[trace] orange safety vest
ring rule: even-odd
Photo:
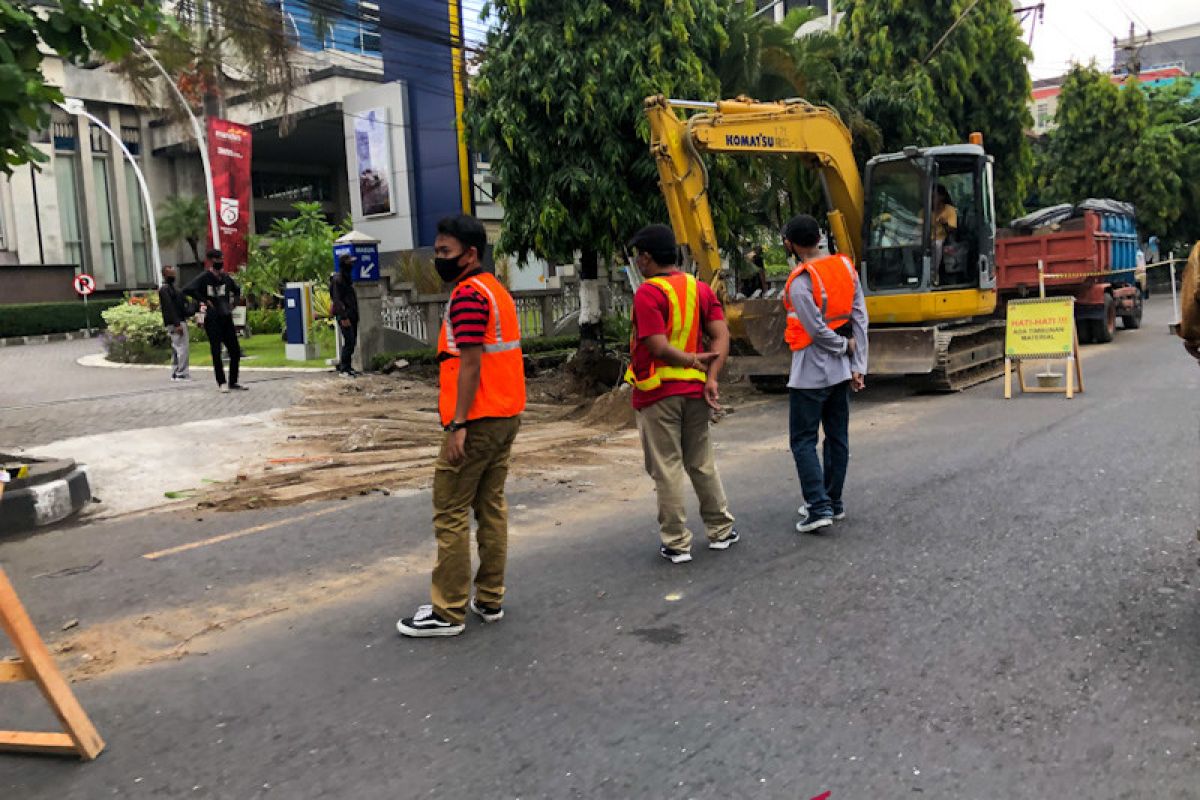
[[[460,352],[456,345],[449,322],[450,306],[457,294],[466,287],[472,287],[488,299],[488,316],[482,350],[479,386],[467,416],[468,421],[483,418],[504,418],[516,416],[524,410],[526,402],[524,366],[516,306],[510,294],[492,274],[484,272],[463,280],[454,289],[444,315],[437,346],[440,363],[440,381],[439,410],[442,423],[446,425],[452,421],[457,407],[459,374],[461,365]]]
[[[785,285],[782,300],[787,313],[785,339],[791,350],[798,351],[808,347],[812,341],[811,335],[802,324],[791,302],[790,289],[792,282],[800,275],[807,272],[811,275],[814,302],[829,327],[835,329],[850,319],[856,293],[858,277],[852,262],[843,255],[831,255],[819,259],[799,264],[790,274]]]
[[[670,345],[684,352],[694,354],[700,352],[701,328],[698,282],[694,276],[681,272],[647,279],[646,284],[655,286],[665,294],[669,301],[668,338]],[[651,363],[649,371],[641,377],[635,374],[631,363],[624,376],[624,380],[640,391],[651,391],[660,387],[664,381],[695,381],[703,383],[707,380],[707,373],[699,369],[672,366],[655,359]],[[631,355],[637,340],[636,319],[631,335],[630,351]]]

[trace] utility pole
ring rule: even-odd
[[[1020,16],[1019,23],[1023,26],[1027,20],[1031,21],[1028,45],[1032,47],[1035,29],[1038,23],[1044,23],[1045,5],[1044,1],[1037,4],[1017,7],[1013,9],[1013,13]]]
[[[1114,53],[1120,51],[1123,55],[1123,65],[1127,73],[1135,78],[1140,74],[1142,67],[1142,49],[1152,40],[1152,32],[1147,30],[1143,41],[1139,44],[1136,40],[1135,24],[1131,20],[1128,43],[1122,44],[1115,36],[1113,40]],[[1119,65],[1114,63],[1114,72]]]

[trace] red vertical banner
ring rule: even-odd
[[[246,263],[251,195],[251,133],[248,127],[230,121],[211,117],[207,119],[208,147],[216,198],[221,240],[219,244],[212,242],[211,228],[208,235],[209,247],[218,247],[222,250],[225,270],[232,273],[238,270]]]

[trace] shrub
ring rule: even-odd
[[[247,322],[252,334],[282,333],[284,326],[284,313],[282,309],[254,309],[248,311]]]
[[[0,305],[0,337],[30,336],[75,331],[86,328],[88,316],[92,328],[103,328],[105,323],[101,315],[103,311],[121,304],[122,300],[111,299],[89,301],[86,317],[83,301]]]
[[[108,328],[104,338],[109,360],[127,363],[149,363],[163,360],[169,339],[160,314],[142,302],[126,302],[104,311],[103,316]]]

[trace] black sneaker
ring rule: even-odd
[[[472,598],[470,602],[470,608],[484,623],[492,623],[497,622],[503,618],[504,614],[502,607],[498,606],[490,606],[477,603],[476,599]]]
[[[235,391],[248,391],[249,388],[237,383],[231,383],[229,386],[230,390]]]
[[[434,612],[432,605],[421,605],[412,617],[402,619],[398,621],[397,628],[400,634],[404,636],[421,638],[428,637],[454,636],[463,632],[465,625],[461,623],[457,624],[451,623],[444,620]]]
[[[660,554],[663,558],[668,560],[675,564],[690,562],[692,559],[690,552],[682,551],[666,547],[665,545],[660,547]]]
[[[795,528],[797,532],[804,533],[814,533],[823,528],[832,526],[834,521],[833,515],[812,516],[806,517],[796,524]]]
[[[731,529],[729,533],[722,539],[711,541],[708,546],[711,550],[723,550],[727,549],[739,541],[740,535],[736,529]]]

